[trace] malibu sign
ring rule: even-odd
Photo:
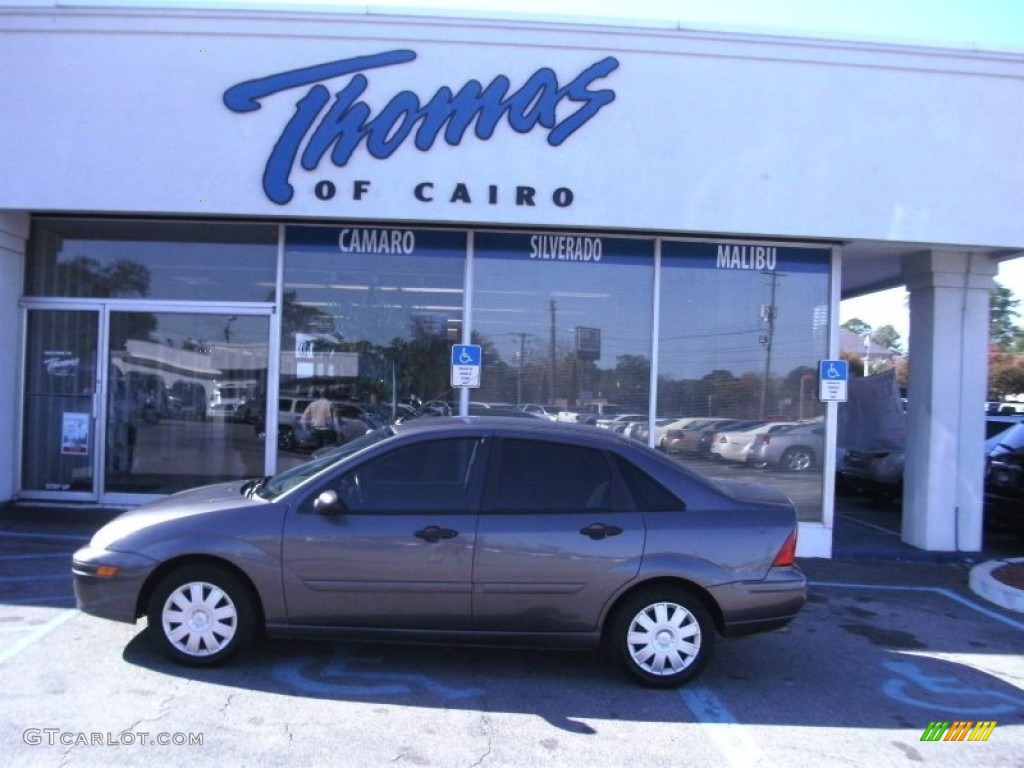
[[[552,68],[539,68],[516,90],[507,76],[497,76],[486,86],[472,79],[456,90],[443,85],[426,101],[407,89],[395,94],[376,114],[362,98],[370,85],[368,71],[413,62],[417,54],[410,50],[397,50],[340,60],[242,82],[224,91],[223,102],[232,111],[242,113],[260,110],[260,99],[279,93],[297,91],[295,108],[266,161],[262,185],[267,198],[280,205],[288,204],[295,193],[289,177],[297,162],[305,171],[315,170],[328,152],[335,167],[344,168],[362,143],[373,158],[387,159],[411,137],[415,148],[427,152],[439,138],[451,146],[459,146],[469,129],[482,141],[489,140],[502,120],[518,133],[525,134],[539,127],[547,131],[547,144],[557,148],[615,98],[615,91],[590,88],[617,68],[620,62],[609,56],[592,64],[563,86]],[[334,94],[324,83],[344,76],[348,80]]]

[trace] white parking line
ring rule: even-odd
[[[770,766],[769,762],[754,743],[748,738],[746,728],[738,722],[725,705],[706,685],[700,682],[692,682],[681,689],[679,695],[683,702],[695,717],[702,730],[715,744],[729,766],[733,768],[753,768]]]
[[[70,609],[62,612],[45,624],[40,625],[30,628],[24,628],[27,634],[9,647],[0,651],[0,663],[4,663],[17,655],[78,614],[78,610]]]

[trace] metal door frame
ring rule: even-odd
[[[80,298],[24,298],[19,302],[22,309],[22,336],[19,360],[19,409],[16,466],[17,498],[29,500],[125,505],[135,505],[161,496],[116,493],[108,494],[105,488],[105,470],[106,462],[109,348],[111,315],[116,312],[135,312],[144,311],[157,313],[264,316],[268,318],[268,365],[267,400],[276,402],[276,380],[279,364],[275,351],[280,348],[273,338],[279,331],[272,303],[211,303],[131,300]],[[98,321],[94,384],[90,428],[93,442],[92,463],[93,489],[89,492],[73,491],[29,490],[22,488],[25,455],[24,436],[24,410],[27,382],[26,357],[28,338],[28,314],[32,311],[56,311],[95,311]],[[266,462],[269,467],[276,459],[276,451],[266,451]]]

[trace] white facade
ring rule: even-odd
[[[832,326],[839,297],[899,282],[907,269],[914,291],[937,291],[936,301],[912,299],[914,356],[936,317],[970,292],[972,312],[959,316],[961,334],[974,345],[987,321],[980,302],[998,260],[1024,247],[1024,144],[1018,139],[1024,110],[1024,56],[670,30],[502,21],[259,12],[62,9],[0,9],[0,168],[5,169],[0,189],[0,323],[6,349],[19,349],[25,244],[30,214],[58,213],[298,221],[358,220],[474,226],[537,227],[654,235],[789,239],[840,246],[843,278],[836,270]],[[921,404],[911,404],[911,424],[957,409],[956,430],[980,431],[983,409],[970,405],[985,382],[976,360],[983,350],[962,359],[962,388],[920,384]],[[980,531],[980,484],[975,457],[962,458],[929,438],[907,476],[925,478],[951,459],[971,468],[952,492],[959,526]],[[950,494],[910,491],[909,542],[934,548],[977,549],[974,533],[949,541],[916,531],[947,525]],[[16,467],[19,382],[10,370],[0,381],[1,466]],[[501,106],[445,112],[439,103],[475,83]],[[830,501],[821,524],[801,530],[803,554],[829,554],[831,530]],[[945,346],[929,342],[922,354],[946,374]],[[14,497],[19,481],[13,471],[0,475],[0,499]],[[929,252],[954,254],[935,270],[913,267]],[[359,118],[330,129],[342,106],[359,111]]]

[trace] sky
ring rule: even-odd
[[[691,28],[842,39],[974,50],[1024,53],[1024,0],[859,0],[850,3],[837,0],[627,0],[382,0],[368,3],[351,0],[131,0],[62,0],[61,5],[102,5],[119,4],[173,6],[203,6],[218,5],[240,7],[269,6],[317,10],[329,6],[334,10],[374,13],[457,11],[462,15],[495,15],[580,19],[621,24],[655,22]],[[889,324],[907,341],[909,327],[905,291],[901,288],[841,302],[840,323],[855,317],[876,328]],[[1024,257],[1002,263],[996,280],[1021,301],[1019,323],[1024,322]],[[24,4],[52,4],[53,0],[20,0]]]

